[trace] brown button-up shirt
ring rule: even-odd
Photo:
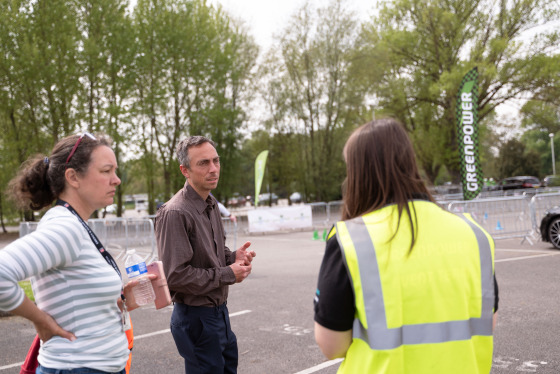
[[[230,266],[235,260],[235,252],[230,251],[225,245],[225,234],[219,210],[215,198],[210,194],[206,200],[202,199],[194,189],[186,183],[184,188],[179,191],[166,203],[158,209],[155,221],[155,229],[159,258],[162,262],[170,291],[173,301],[193,306],[217,306],[227,301],[228,291],[228,285],[235,283],[235,276]]]

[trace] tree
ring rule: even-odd
[[[43,122],[47,132],[52,138],[52,144],[56,143],[59,139],[74,132],[79,122],[77,103],[81,93],[80,76],[80,68],[78,62],[78,54],[80,37],[76,21],[76,11],[69,2],[62,0],[41,0],[31,2],[33,11],[31,18],[32,41],[36,52],[34,60],[35,70],[39,75],[39,85],[33,88],[41,93],[41,101],[45,103]]]
[[[0,27],[1,49],[0,68],[3,74],[0,79],[1,95],[1,108],[6,114],[3,130],[7,140],[5,145],[14,148],[17,166],[33,153],[47,152],[58,139],[74,130],[76,126],[75,105],[79,84],[76,73],[77,69],[75,54],[78,42],[72,9],[63,1],[55,0],[51,2],[41,1],[23,1],[3,2],[0,8],[1,15],[4,20]]]
[[[557,141],[557,135],[560,130],[560,111],[557,105],[551,102],[547,102],[538,100],[530,100],[524,104],[520,112],[522,117],[521,125],[525,130],[521,140],[526,146],[529,149],[540,155],[541,162],[539,172],[540,176],[550,175],[553,171],[552,160],[551,140],[554,143],[555,150],[560,145]],[[549,137],[552,133],[552,139]],[[537,92],[535,97],[539,95]]]
[[[0,118],[2,151],[6,159],[11,161],[3,164],[5,176],[2,181],[2,191],[9,179],[14,176],[19,165],[32,154],[49,152],[52,145],[61,137],[73,132],[78,122],[76,104],[80,87],[76,57],[79,41],[75,20],[75,13],[70,3],[61,0],[45,1],[3,1],[0,6],[0,15],[4,21],[0,24]],[[26,219],[33,219],[33,215],[28,210],[25,214]]]
[[[207,5],[205,1],[167,0],[163,1],[140,1],[135,11],[135,20],[140,48],[137,58],[138,74],[136,87],[138,99],[136,105],[140,118],[140,143],[147,169],[147,175],[153,175],[154,160],[147,156],[156,157],[161,161],[164,184],[164,199],[170,198],[172,190],[182,187],[184,180],[172,177],[176,172],[175,148],[181,137],[192,135],[206,135],[215,141],[223,164],[228,165],[222,172],[220,190],[228,189],[228,176],[235,174],[234,168],[244,115],[242,106],[248,86],[257,51],[254,42],[223,12]],[[153,197],[153,181],[148,180],[148,194]]]
[[[411,133],[420,163],[430,181],[434,181],[442,167],[446,167],[456,182],[459,178],[459,162],[455,118],[455,96],[462,78],[473,66],[479,68],[479,120],[485,119],[499,105],[545,86],[551,75],[541,69],[540,61],[557,47],[556,30],[538,27],[558,19],[558,8],[555,1],[542,0],[512,1],[501,0],[497,2],[489,0],[466,1],[458,0],[395,0],[384,5],[378,16],[364,28],[361,37],[360,59],[355,60],[363,71],[367,66],[375,66],[365,84],[371,87],[371,92],[379,101],[378,112],[399,118]],[[537,29],[533,40],[523,40],[524,32]],[[549,58],[559,63],[558,54]]]
[[[141,155],[145,170],[146,185],[148,196],[150,214],[155,211],[155,170],[156,151],[154,139],[156,129],[159,125],[158,120],[161,116],[165,98],[164,77],[164,61],[163,44],[161,40],[165,27],[163,20],[165,10],[160,1],[140,0],[134,10],[134,26],[138,48],[134,61],[135,71],[135,94],[134,111],[136,115],[136,128],[137,138],[133,139],[138,148],[131,149]]]
[[[294,136],[300,158],[293,161],[301,173],[297,173],[301,190],[308,196],[313,196],[317,200],[324,200],[340,195],[340,186],[344,173],[343,161],[341,156],[344,140],[350,129],[355,125],[363,123],[358,114],[363,107],[364,94],[352,78],[350,69],[358,23],[354,14],[346,10],[344,2],[335,0],[324,8],[319,8],[315,13],[308,4],[301,8],[292,19],[281,36],[279,43],[279,53],[269,52],[267,63],[271,63],[270,68],[264,67],[262,73],[266,81],[263,97],[270,112],[267,123],[269,130],[283,134],[298,134],[303,136]]]
[[[41,132],[40,117],[40,94],[35,88],[38,84],[38,73],[33,62],[36,58],[35,46],[32,42],[32,36],[28,26],[30,19],[31,9],[24,4],[4,2],[0,4],[0,15],[5,21],[0,24],[0,91],[0,121],[2,142],[1,146],[2,152],[5,157],[2,170],[8,175],[15,175],[15,170],[27,157],[33,145],[37,146],[36,150],[40,152],[39,144],[35,144],[30,134],[37,134]]]
[[[490,113],[482,122],[479,131],[479,145],[481,166],[484,171],[484,175],[485,179],[499,180],[499,175],[498,156],[503,144],[513,132],[515,126],[511,125],[495,113]]]
[[[223,16],[218,12],[215,21],[217,31],[216,42],[219,47],[213,58],[210,77],[206,84],[206,109],[202,110],[203,116],[198,117],[199,121],[193,121],[193,131],[201,125],[200,131],[209,135],[212,140],[216,143],[222,165],[220,176],[220,185],[216,192],[219,198],[231,196],[234,191],[233,179],[239,174],[241,169],[239,162],[241,155],[239,151],[243,132],[246,128],[246,109],[253,96],[254,78],[254,69],[258,53],[258,48],[253,38],[248,35],[246,30],[239,21]]]
[[[520,140],[512,139],[504,143],[502,147],[498,158],[499,172],[499,177],[500,179],[512,176],[525,175],[538,175],[540,164],[540,157],[538,153],[531,150],[527,150],[524,144]]]
[[[124,155],[138,159],[145,168],[138,179],[144,180],[149,197],[149,213],[155,212],[155,197],[169,198],[172,188],[184,184],[184,179],[176,170],[175,146],[181,137],[193,134],[207,135],[215,140],[225,167],[220,185],[225,193],[233,188],[231,181],[238,171],[239,148],[246,118],[245,109],[251,97],[249,88],[258,51],[254,42],[243,27],[220,9],[209,6],[205,0],[139,0],[131,18],[127,12],[128,2],[124,0],[12,0],[0,2],[0,97],[0,148],[3,167],[0,177],[0,191],[4,190],[8,180],[14,176],[19,165],[33,153],[47,153],[55,142],[79,129],[110,134],[123,181],[132,180],[124,169],[128,161]],[[121,210],[124,184],[117,191],[117,203]]]
[[[106,31],[109,35],[106,42],[107,57],[106,76],[106,99],[108,103],[106,110],[107,119],[104,123],[105,132],[110,135],[113,140],[113,147],[118,164],[124,165],[124,153],[128,147],[126,143],[132,138],[133,125],[131,125],[132,117],[131,107],[134,83],[133,59],[136,52],[136,47],[131,19],[125,13],[126,2],[119,2],[112,3],[106,26]],[[118,168],[117,173],[122,182],[117,189],[117,216],[122,216],[124,203],[123,197],[127,179],[126,168]]]
[[[80,103],[86,128],[90,131],[100,131],[109,135],[113,141],[112,146],[115,152],[118,164],[123,163],[123,141],[130,138],[130,128],[127,124],[129,113],[128,103],[131,99],[133,77],[132,70],[132,61],[135,50],[134,35],[130,19],[126,14],[127,1],[121,0],[80,0],[75,2],[79,17],[78,24],[81,32],[83,49],[80,54],[80,63],[84,94],[80,98]],[[117,216],[122,216],[123,209],[122,184],[117,189]],[[123,179],[123,168],[118,168],[117,173]]]

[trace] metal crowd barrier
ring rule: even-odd
[[[544,216],[547,210],[555,206],[560,205],[560,192],[554,192],[552,193],[541,193],[536,195],[531,198],[530,204],[530,208],[532,220],[533,230],[535,232],[540,232],[540,222]]]
[[[462,195],[438,195],[434,196],[438,205],[444,209],[454,213],[470,213],[477,222],[495,239],[522,238],[530,243],[539,238],[539,231],[540,221],[544,215],[546,210],[556,205],[560,205],[560,193],[542,189],[517,191],[517,196],[479,198],[467,201],[462,200]],[[331,225],[340,220],[343,201],[328,202],[328,220]],[[454,198],[458,200],[448,200]]]
[[[20,222],[19,229],[19,236],[20,238],[36,230],[38,223],[39,222],[29,222],[25,221],[27,222]]]
[[[494,239],[520,238],[529,242],[539,238],[540,222],[547,210],[554,206],[560,205],[560,192],[556,189],[546,189],[542,188],[525,191],[517,191],[518,195],[514,196],[491,198],[479,198],[467,201],[450,201],[446,198],[459,196],[434,196],[439,206],[453,213],[470,213],[477,222],[488,231]],[[90,219],[88,223],[104,245],[115,254],[115,258],[121,258],[125,256],[128,249],[135,248],[148,262],[158,259],[153,221],[150,216],[141,218],[118,218]],[[342,201],[311,203],[313,227],[328,228],[341,219]],[[222,220],[226,234],[226,244],[232,251],[237,249],[237,237],[240,226],[246,224],[247,216],[239,216],[235,222],[224,216]],[[19,228],[20,238],[36,230],[38,222],[21,222]]]
[[[222,217],[222,221],[224,229],[226,236],[226,246],[232,251],[237,250],[237,241],[238,225],[237,220],[233,221],[228,217]]]
[[[471,213],[475,219],[491,234],[494,239],[503,239],[520,237],[532,244],[532,240],[537,240],[541,238],[540,223],[547,210],[560,204],[560,193],[557,187],[553,188],[545,188],[521,190],[513,190],[510,196],[498,198],[478,198],[474,200],[450,202],[446,208],[453,213],[464,212]]]
[[[128,249],[135,248],[147,263],[157,259],[157,252],[153,222],[148,218],[107,218],[103,219],[91,219],[87,222],[101,242],[113,255],[117,259],[124,257]],[[24,236],[36,230],[38,222],[21,222],[19,228],[19,233],[20,237]]]
[[[340,201],[335,201],[329,202],[327,207],[328,215],[328,220],[329,226],[333,226],[336,222],[341,220],[342,214],[343,200],[338,200]]]
[[[134,248],[144,259],[147,263],[158,259],[153,221],[146,217],[144,218],[115,218],[93,219],[88,220],[88,224],[96,234],[101,242],[110,250],[117,253],[116,258],[123,258],[128,250]]]
[[[242,217],[237,217],[236,221],[231,221],[229,217],[222,217],[222,221],[226,235],[226,245],[229,249],[233,251],[237,249],[237,237],[241,224]],[[150,215],[146,217],[149,218],[154,222],[156,215]]]
[[[509,197],[482,199],[477,199],[466,201],[457,201],[449,203],[447,210],[453,213],[470,213],[477,222],[495,239],[521,238],[532,244],[532,239],[535,239],[538,231],[534,231],[534,218],[532,218],[530,203],[530,198],[526,196]]]
[[[328,204],[324,202],[318,202],[314,203],[305,204],[311,206],[312,227],[323,227],[328,226],[329,219],[328,210]]]

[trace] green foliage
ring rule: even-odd
[[[35,301],[33,292],[32,290],[30,281],[26,280],[26,281],[17,282],[24,291],[26,295],[31,301]]]
[[[379,98],[379,112],[397,117],[406,124],[414,141],[419,161],[429,179],[433,181],[443,165],[452,174],[454,181],[458,181],[459,163],[455,130],[455,96],[462,78],[467,71],[476,66],[479,71],[479,119],[484,119],[499,105],[527,93],[537,92],[548,87],[556,72],[553,61],[558,65],[559,55],[549,53],[558,45],[554,29],[546,28],[528,43],[520,38],[523,32],[558,18],[558,8],[554,1],[538,0],[513,2],[482,0],[466,2],[461,0],[444,1],[396,0],[384,4],[378,16],[365,26],[361,34],[359,51],[362,58],[356,60],[357,69],[364,70],[369,66],[376,66],[367,78],[372,94]],[[543,70],[543,61],[548,62]]]
[[[560,110],[556,104],[544,101],[536,100],[531,100],[524,104],[521,110],[522,120],[522,127],[529,129],[537,129],[549,133],[556,133],[560,131]]]
[[[293,17],[281,36],[276,50],[270,50],[260,71],[263,83],[261,94],[268,111],[264,126],[275,135],[270,141],[269,167],[271,180],[280,186],[276,189],[282,194],[297,190],[310,200],[331,200],[340,197],[340,187],[345,171],[341,155],[344,142],[351,128],[366,121],[359,115],[365,111],[363,86],[350,68],[354,53],[354,42],[358,32],[356,17],[345,9],[344,2],[334,0],[326,7],[315,10],[308,5],[301,8]]]
[[[503,144],[498,159],[498,165],[499,179],[501,179],[512,176],[527,175],[539,177],[540,157],[536,151],[532,150],[527,150],[524,144],[520,140],[512,139]]]
[[[80,97],[80,109],[85,126],[90,131],[100,131],[109,135],[113,140],[113,147],[118,162],[121,166],[117,172],[123,183],[117,188],[116,201],[118,207],[117,216],[122,216],[123,194],[127,187],[127,177],[123,157],[125,142],[131,137],[130,114],[127,108],[127,102],[131,99],[133,82],[133,69],[132,64],[135,51],[134,35],[130,18],[126,14],[127,1],[119,0],[81,0],[76,2],[76,6],[78,17],[78,27],[82,36],[83,48],[79,53],[83,88],[83,93]]]
[[[270,150],[265,185],[283,198],[298,190],[307,201],[340,199],[345,170],[341,150],[351,130],[375,117],[390,115],[402,120],[411,135],[424,176],[431,182],[458,180],[458,156],[455,131],[455,95],[463,75],[476,65],[480,73],[479,95],[481,160],[486,177],[498,177],[508,173],[551,174],[550,134],[560,132],[560,70],[557,29],[536,27],[558,19],[558,7],[553,0],[500,1],[482,0],[395,0],[381,3],[377,16],[360,26],[355,15],[348,11],[344,0],[333,0],[316,9],[307,4],[296,12],[270,50],[258,60],[258,48],[242,23],[205,0],[138,0],[131,13],[126,0],[9,0],[0,3],[0,193],[4,193],[21,163],[34,153],[47,154],[59,138],[84,130],[105,132],[112,137],[122,183],[117,193],[117,204],[122,207],[124,193],[148,192],[150,213],[155,212],[155,199],[166,200],[185,183],[174,152],[178,142],[187,135],[206,135],[216,142],[222,165],[220,185],[214,194],[224,201],[235,192],[253,196],[255,156],[264,149]],[[521,110],[524,150],[512,143],[498,156],[504,137],[493,111],[498,105],[529,95],[531,99]],[[0,201],[0,223],[21,215],[4,197]],[[248,110],[252,104],[262,109],[257,120],[262,126],[247,139],[250,120]],[[530,40],[523,37],[525,31],[535,29]],[[506,157],[517,157],[515,164]]]
[[[155,172],[153,168],[156,159],[160,162],[164,184],[163,195],[166,200],[185,182],[171,176],[179,173],[174,157],[176,145],[183,137],[191,135],[206,135],[215,142],[223,165],[228,165],[222,169],[219,194],[231,192],[231,177],[236,174],[237,149],[245,116],[242,105],[257,51],[254,43],[241,28],[219,9],[208,6],[205,1],[167,0],[158,2],[157,6],[151,1],[139,1],[135,13],[135,23],[141,51],[137,57],[138,74],[136,81],[136,98],[135,106],[138,113],[137,134],[141,152],[145,154],[145,163],[148,193],[151,197],[156,193],[154,185]]]
[[[554,153],[555,163],[557,163],[560,143],[557,136],[556,136],[560,130],[560,111],[557,104],[559,98],[551,94],[556,90],[551,90],[547,86],[540,91],[535,93],[533,97],[538,98],[545,94],[548,98],[553,100],[547,101],[539,99],[531,100],[525,103],[520,112],[522,117],[521,125],[526,130],[521,139],[528,149],[539,155],[540,161],[539,175],[542,177],[553,173],[551,140],[554,144],[555,154]]]
[[[142,161],[139,177],[148,193],[151,213],[155,212],[155,197],[160,194],[168,198],[174,191],[180,176],[175,158],[175,146],[182,137],[200,133],[214,139],[224,163],[231,166],[223,171],[220,187],[229,192],[232,188],[230,180],[235,173],[241,134],[246,118],[244,107],[250,97],[247,93],[258,51],[253,40],[242,27],[219,8],[212,7],[203,0],[139,0],[132,14],[127,12],[128,0],[78,0],[70,2],[62,0],[16,0],[1,2],[0,7],[0,96],[0,143],[4,169],[0,173],[0,189],[4,189],[21,163],[34,153],[48,154],[55,141],[80,129],[93,132],[100,131],[111,135],[123,183],[117,192],[117,202],[121,207],[126,184],[131,176],[123,167],[131,156]]]

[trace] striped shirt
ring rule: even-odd
[[[50,209],[41,220],[36,231],[10,244],[0,251],[0,310],[8,311],[16,308],[23,302],[24,294],[17,282],[31,277],[31,282],[37,306],[53,317],[63,329],[73,332],[77,339],[73,342],[56,335],[42,344],[38,360],[42,366],[59,369],[71,369],[79,367],[86,367],[109,372],[117,372],[125,367],[129,352],[126,334],[122,332],[121,315],[117,303],[121,289],[121,280],[113,268],[106,262],[77,218],[67,209],[61,206],[57,206]]]

